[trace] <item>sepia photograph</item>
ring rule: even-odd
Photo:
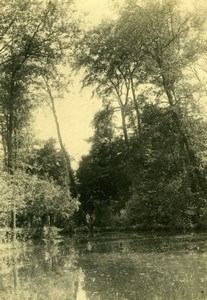
[[[0,0],[0,300],[207,300],[207,2],[203,0]]]

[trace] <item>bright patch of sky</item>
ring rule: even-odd
[[[113,6],[112,1],[108,0],[76,0],[76,2],[75,6],[77,9],[79,13],[79,15],[82,15],[86,22],[87,26],[99,24],[102,19],[106,18],[110,18],[114,15],[113,12],[112,8]]]
[[[101,102],[99,99],[91,98],[91,89],[81,91],[81,85],[78,81],[70,88],[70,92],[63,99],[59,99],[56,103],[56,109],[60,125],[61,132],[63,141],[67,149],[73,160],[72,163],[73,167],[76,168],[77,164],[81,157],[89,152],[90,145],[86,140],[93,135],[93,130],[91,126],[91,122],[96,111],[98,111],[101,107]],[[45,140],[51,137],[57,139],[57,135],[56,128],[52,112],[49,108],[44,107],[39,109],[36,119],[35,126],[36,135],[41,139]]]
[[[101,100],[99,99],[92,98],[92,89],[81,90],[80,78],[76,77],[74,80],[73,86],[69,87],[70,91],[64,98],[56,102],[56,108],[63,140],[65,146],[72,158],[72,167],[77,168],[81,155],[86,155],[89,151],[90,145],[87,141],[93,134],[93,130],[91,126],[91,122],[95,113],[101,109]],[[78,17],[82,16],[81,20],[85,22],[87,26],[98,24],[103,18],[111,16],[112,12],[108,0],[76,0],[76,7],[78,11]],[[57,135],[56,128],[52,113],[49,108],[44,107],[44,108],[39,109],[36,116],[35,127],[36,136],[41,139],[45,140],[52,137],[57,139]]]

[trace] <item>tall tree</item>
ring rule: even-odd
[[[45,86],[46,91],[49,97],[49,101],[48,103],[53,115],[56,127],[57,134],[60,147],[61,151],[61,156],[65,172],[65,184],[68,188],[70,191],[71,181],[72,180],[73,181],[72,177],[71,179],[72,174],[72,169],[69,155],[68,154],[66,151],[63,141],[61,132],[60,127],[59,121],[56,110],[55,97],[52,92],[51,86],[49,82],[49,79],[44,75],[42,75],[42,76]],[[56,78],[56,83],[58,83],[57,79]],[[74,181],[73,184],[74,186]]]
[[[110,101],[112,105],[120,110],[123,134],[126,144],[128,144],[127,115],[127,106],[129,99],[130,83],[126,74],[128,68],[121,66],[121,60],[124,53],[121,49],[117,47],[117,42],[113,35],[114,24],[112,23],[101,24],[99,27],[85,33],[85,34],[82,40],[78,41],[77,46],[77,50],[75,56],[74,68],[79,69],[84,68],[85,72],[83,83],[84,86],[90,85],[94,86],[95,92],[105,101]]]
[[[68,4],[50,2],[47,4],[40,1],[32,2],[28,0],[19,1],[19,0],[12,1],[4,1],[4,7],[1,19],[7,22],[3,27],[0,41],[1,45],[2,59],[0,66],[1,72],[0,80],[1,84],[0,113],[1,111],[1,131],[4,148],[5,167],[12,176],[18,166],[18,151],[22,145],[19,137],[29,121],[30,114],[33,107],[38,103],[37,98],[33,92],[43,70],[41,61],[47,62],[48,65],[52,64],[58,64],[63,57],[63,48],[65,48],[65,42],[68,36],[69,29],[69,20],[63,18],[66,14],[66,9]],[[43,71],[46,72],[46,67]]]
[[[195,132],[192,123],[197,128],[199,121],[196,117],[198,111],[196,107],[197,87],[189,70],[193,65],[199,61],[201,56],[205,51],[206,38],[204,34],[205,24],[205,18],[201,15],[194,13],[183,11],[176,1],[125,1],[125,5],[120,10],[116,20],[101,25],[85,33],[79,42],[75,60],[75,68],[84,68],[84,85],[93,85],[95,91],[102,99],[104,103],[111,103],[114,107],[118,105],[122,115],[122,127],[128,149],[127,162],[133,174],[133,185],[136,205],[138,192],[143,191],[143,204],[147,198],[153,207],[159,215],[159,198],[157,204],[154,199],[156,193],[151,197],[147,191],[148,184],[151,193],[156,190],[156,171],[159,175],[159,179],[164,181],[171,192],[175,185],[171,182],[178,183],[177,199],[174,205],[180,196],[183,200],[183,206],[180,210],[189,208],[187,201],[188,197],[191,198],[192,210],[197,221],[192,221],[198,224],[203,209],[205,210],[205,199],[207,194],[205,172],[200,159],[198,148],[198,143],[195,138]],[[146,111],[157,120],[150,131],[150,135],[146,135],[146,124],[144,118],[150,123],[150,118],[146,118]],[[134,123],[135,117],[139,147],[135,146],[134,139],[130,133],[134,131]],[[163,125],[169,130],[169,137],[166,131],[161,129]],[[168,168],[173,168],[173,174],[172,178]],[[148,109],[148,103],[154,104]],[[166,155],[166,161],[160,159]],[[184,192],[185,188],[190,194]],[[153,106],[158,109],[153,111]],[[205,128],[205,125],[199,127]],[[140,165],[140,156],[142,161]],[[164,142],[168,141],[169,145]],[[153,170],[153,174],[149,173]]]

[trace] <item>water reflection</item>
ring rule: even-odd
[[[89,300],[108,300],[118,299],[122,300],[151,299],[172,299],[176,300],[207,299],[207,249],[206,236],[197,235],[189,236],[170,237],[122,236],[106,236],[78,238],[34,243],[18,243],[15,249],[10,245],[5,245],[5,249],[0,250],[0,299],[11,300],[21,299],[42,300],[46,299]]]

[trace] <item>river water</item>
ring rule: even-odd
[[[0,299],[11,300],[27,299],[34,300],[42,300],[46,299],[57,300],[112,300],[116,299],[125,300],[149,300],[153,299],[176,300],[207,299],[207,234],[194,234],[170,236],[159,235],[127,234],[114,233],[97,235],[93,237],[87,236],[68,238],[66,237],[53,240],[41,241],[18,242],[13,249],[11,244],[2,245],[0,249]]]

